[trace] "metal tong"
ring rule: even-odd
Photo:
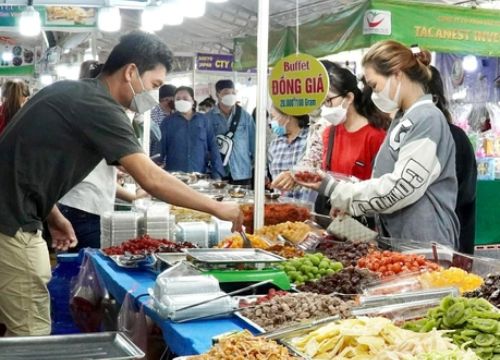
[[[188,309],[202,305],[218,300],[225,297],[235,295],[258,287],[272,282],[272,280],[266,280],[261,282],[253,284],[243,288],[218,296],[211,299],[192,304],[178,309],[177,308],[176,312],[182,311]]]
[[[251,241],[250,241],[246,235],[245,230],[246,230],[244,226],[241,231],[239,233],[243,240],[243,248],[253,248]]]

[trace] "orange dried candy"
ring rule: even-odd
[[[477,290],[483,283],[485,281],[479,276],[465,271],[459,268],[453,267],[448,269],[429,273],[422,274],[420,279],[424,287],[457,287],[461,293]]]

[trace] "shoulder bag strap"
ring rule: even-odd
[[[329,171],[331,170],[331,161],[333,153],[334,140],[335,136],[335,127],[336,126],[332,125],[329,130],[328,144],[326,156],[326,170]]]

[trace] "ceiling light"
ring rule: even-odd
[[[19,18],[19,31],[22,36],[32,37],[40,35],[41,30],[41,20],[40,15],[33,6],[27,6],[25,10],[21,14]]]
[[[170,26],[174,26],[179,25],[183,23],[183,19],[184,17],[180,2],[176,0],[171,0],[162,4],[160,12],[163,19],[163,24]]]
[[[160,31],[163,27],[163,20],[160,7],[155,5],[147,6],[143,11],[141,17],[142,26],[141,29],[148,32],[153,32]]]
[[[206,6],[206,0],[190,0],[183,3],[187,4],[183,7],[183,12],[185,17],[192,18],[197,18],[202,16],[205,14]]]
[[[13,59],[13,55],[12,52],[8,51],[4,51],[2,54],[1,59],[2,57],[2,61],[10,63]]]
[[[478,66],[478,61],[476,56],[472,55],[467,55],[463,58],[462,63],[462,64],[464,71],[469,72],[473,72],[477,70]]]
[[[106,6],[108,7],[103,7],[99,9],[98,16],[98,27],[100,31],[107,32],[116,32],[120,30],[121,26],[121,19],[120,10],[118,7],[114,7]]]

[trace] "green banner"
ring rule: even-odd
[[[88,31],[88,29],[95,28],[97,23],[97,15],[96,8],[90,8],[74,6],[35,6],[36,10],[40,13],[42,23],[42,27],[46,30],[77,30]],[[18,19],[22,12],[27,7],[23,6],[0,6],[0,28],[7,30],[18,27]]]
[[[369,47],[377,41],[388,39],[393,39],[408,45],[417,44],[422,48],[432,51],[447,53],[472,54],[488,56],[500,56],[500,11],[496,10],[475,9],[468,7],[428,4],[419,2],[399,0],[373,0],[353,6],[341,12],[323,16],[314,21],[300,26],[300,52],[319,57],[329,55],[343,51]],[[269,37],[269,65],[274,65],[278,60],[295,52],[295,27],[288,27],[270,32]],[[235,68],[239,70],[256,67],[257,49],[256,36],[234,39]]]
[[[34,73],[34,65],[22,65],[24,66],[12,67],[0,67],[0,76],[4,76],[6,77],[11,76],[15,77],[22,76],[32,76]]]
[[[344,51],[369,46],[369,37],[362,37],[362,28],[363,16],[369,8],[369,3],[365,2],[334,14],[326,15],[312,22],[304,24],[299,27],[299,51],[317,57]],[[296,52],[296,33],[295,26],[269,32],[269,64],[273,65],[282,58]],[[236,38],[234,42],[235,70],[242,70],[256,67],[257,58],[257,40],[255,36]]]
[[[448,53],[473,54],[487,56],[500,56],[500,11],[480,9],[468,7],[425,4],[408,1],[386,0],[372,0],[369,11],[365,15],[363,26],[364,33],[369,37],[372,44],[379,40],[392,39],[399,41],[408,45],[417,44],[422,48],[433,51]],[[387,35],[387,28],[390,24],[390,33]]]

